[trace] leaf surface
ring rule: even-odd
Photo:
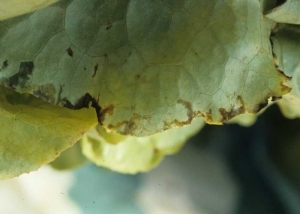
[[[243,1],[235,0],[220,1],[214,0],[190,0],[186,1],[154,0],[118,0],[114,1],[92,0],[59,1],[61,2],[36,12],[21,19],[15,19],[0,23],[0,84],[18,91],[30,93],[53,104],[76,109],[84,107],[86,102],[93,101],[97,111],[99,122],[108,129],[127,135],[146,136],[175,127],[181,127],[191,123],[196,117],[204,117],[207,123],[220,124],[240,114],[246,113],[255,114],[268,104],[267,98],[279,97],[291,90],[283,84],[288,79],[275,68],[269,38],[274,23],[263,17],[260,1],[247,0]]]
[[[156,166],[163,159],[164,155],[168,155],[173,154],[179,150],[190,137],[198,132],[203,127],[205,123],[203,118],[199,118],[194,120],[191,125],[180,128],[175,128],[153,135],[145,137],[140,137],[124,136],[117,133],[107,132],[103,127],[99,126],[96,127],[91,130],[81,140],[83,152],[86,157],[98,165],[109,168],[109,169],[124,173],[131,173],[144,172],[149,170]]]
[[[94,110],[92,108],[88,109],[83,109],[76,111],[52,105],[46,102],[29,95],[19,94],[11,90],[5,88],[1,85],[0,90],[0,127],[0,179],[8,179],[19,175],[25,173],[36,170],[42,165],[48,163],[56,158],[61,152],[74,144],[86,132],[97,123]]]

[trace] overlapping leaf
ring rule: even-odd
[[[38,9],[43,8],[57,1],[59,0],[56,0],[9,0],[0,0],[0,20],[2,20],[10,18],[34,11]]]
[[[46,102],[29,95],[22,95],[4,88],[0,86],[0,140],[0,179],[7,179],[32,171],[37,170],[40,166],[49,162],[56,158],[61,152],[74,144],[86,132],[98,122],[95,119],[95,113],[92,108],[87,109],[83,109],[76,111],[52,105]]]
[[[266,14],[266,17],[277,22],[282,23],[296,24],[300,24],[300,0],[286,0],[283,4],[278,6],[271,10]]]
[[[151,136],[143,137],[124,136],[117,133],[107,132],[103,127],[99,126],[96,127],[91,130],[81,140],[83,152],[87,158],[94,162],[98,165],[103,166],[116,171],[124,173],[131,173],[144,172],[149,170],[156,166],[161,161],[165,155],[173,154],[178,151],[189,138],[200,130],[205,123],[203,118],[199,118],[194,120],[191,125],[180,128],[171,129]]]
[[[286,75],[292,77],[292,81],[288,83],[293,90],[288,94],[283,96],[282,100],[278,101],[278,105],[279,105],[284,115],[289,118],[300,118],[300,92],[299,88],[300,84],[300,80],[299,76],[300,72],[300,55],[299,57],[300,49],[300,27],[298,26],[286,25],[278,31],[272,39],[274,48],[274,52],[276,56],[279,65],[279,69],[285,72]]]

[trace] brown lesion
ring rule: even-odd
[[[219,111],[223,118],[222,122],[226,122],[235,117],[236,116],[237,116],[244,113],[245,111],[244,105],[240,107],[235,109],[233,108],[228,111],[227,110],[223,108],[219,108]]]
[[[100,124],[103,125],[103,123],[107,114],[109,115],[113,115],[114,109],[114,105],[112,104],[110,105],[106,106],[108,107],[103,107],[100,112],[100,115],[98,119]]]
[[[282,79],[283,77],[283,81],[281,83],[280,81],[280,85],[282,94],[283,95],[288,93],[293,89],[289,87],[284,84],[284,83],[288,82],[292,80],[292,77],[287,76],[282,70],[278,69],[276,69],[277,73],[277,75],[279,75]]]
[[[187,101],[180,99],[176,101],[178,102],[177,103],[181,104],[182,105],[186,108],[187,112],[188,120],[186,121],[184,121],[185,126],[186,124],[190,124],[193,118],[193,111],[191,103]]]
[[[115,125],[109,124],[107,127],[108,129],[113,130],[118,130],[119,133],[123,135],[135,135],[135,133],[137,130],[138,129],[142,130],[143,128],[144,130],[147,128],[139,126],[139,124],[143,123],[143,121],[148,120],[148,122],[151,118],[151,116],[146,115],[144,116],[134,113],[133,114],[129,120],[120,122]]]
[[[226,122],[237,116],[246,112],[245,105],[242,96],[238,95],[237,98],[237,102],[239,105],[239,107],[231,107],[230,111],[224,108],[219,108],[219,111],[222,116],[222,121],[221,119],[220,123]]]
[[[175,126],[176,127],[183,127],[183,126],[191,124],[192,121],[195,115],[193,111],[191,103],[187,101],[180,99],[176,101],[178,102],[176,103],[183,105],[187,111],[187,115],[188,119],[184,121],[180,121],[176,119],[170,122],[168,122],[164,121],[164,124],[163,129],[166,130],[167,130]]]

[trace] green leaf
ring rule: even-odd
[[[255,114],[266,106],[270,97],[279,97],[291,90],[283,84],[288,79],[275,68],[269,37],[275,22],[263,18],[261,2],[250,0],[241,1],[193,0],[184,1],[156,0],[118,0],[114,1],[94,0],[74,0],[64,1],[33,13],[22,19],[13,20],[0,24],[0,82],[5,86],[21,92],[26,92],[54,104],[75,109],[85,107],[86,101],[92,101],[98,112],[98,121],[108,129],[127,135],[146,136],[172,128],[190,124],[196,117],[204,117],[208,123],[220,124],[240,114],[246,113]]]
[[[57,1],[58,0],[25,0],[27,1],[21,0],[0,0],[0,6],[1,4],[0,13],[0,20],[2,20],[21,15],[46,7],[53,3]]]
[[[131,173],[144,172],[149,170],[156,166],[163,159],[164,155],[168,155],[173,154],[179,150],[190,137],[198,132],[202,128],[205,123],[202,118],[195,119],[191,125],[180,128],[171,129],[151,136],[143,137],[124,136],[113,132],[108,131],[99,125],[88,132],[82,139],[82,146],[84,155],[93,162],[100,166],[106,167],[112,170],[124,173]]]
[[[267,12],[265,16],[270,19],[277,22],[282,23],[296,24],[300,24],[300,0],[288,0],[283,3],[283,4],[278,6],[271,10]]]
[[[292,90],[289,94],[283,96],[283,98],[277,102],[282,112],[286,117],[291,119],[296,118],[300,118],[300,92],[299,88],[300,84],[300,59],[299,55],[300,49],[300,26],[286,25],[278,31],[272,39],[274,48],[273,47],[276,60],[279,66],[278,68],[284,72],[288,76],[292,77],[292,80],[288,83]]]
[[[22,95],[7,89],[0,86],[0,127],[0,179],[7,179],[32,171],[37,170],[40,166],[49,162],[56,158],[61,152],[74,144],[86,132],[98,122],[95,119],[95,111],[91,108],[87,109],[83,109],[76,111],[52,105],[44,101],[38,99],[30,95]]]
[[[54,161],[50,162],[50,165],[54,168],[58,170],[63,170],[70,169],[81,166],[87,162],[87,160],[83,154],[82,153],[80,142],[79,140],[75,145],[62,152]]]

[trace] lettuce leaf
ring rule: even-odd
[[[289,79],[275,68],[269,37],[275,23],[263,17],[262,2],[250,0],[243,1],[231,0],[226,1],[206,0],[171,1],[167,0],[118,0],[114,1],[94,0],[60,1],[56,4],[23,17],[0,23],[0,83],[19,92],[27,92],[50,103],[75,109],[86,107],[86,102],[92,102],[98,114],[98,120],[105,128],[125,135],[146,136],[172,128],[190,124],[196,117],[204,117],[207,123],[220,124],[240,114],[246,113],[255,114],[268,104],[268,97],[278,98],[291,90],[283,84]]]

